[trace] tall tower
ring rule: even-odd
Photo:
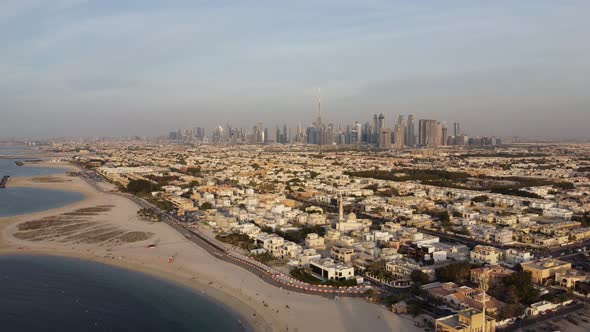
[[[460,135],[461,135],[460,123],[456,122],[454,122],[453,127],[454,131],[453,133],[455,137],[456,137]]]
[[[413,114],[409,114],[407,120],[407,124],[405,132],[405,145],[409,146],[413,146],[416,144],[415,137],[415,118]]]
[[[317,126],[318,128],[322,126],[321,109],[321,93],[320,88],[318,88],[317,105]]]
[[[396,148],[403,148],[404,144],[404,138],[405,134],[404,132],[405,130],[404,119],[403,115],[399,115],[397,124],[394,127],[394,144]]]

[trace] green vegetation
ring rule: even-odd
[[[552,292],[545,294],[541,296],[541,300],[549,301],[550,302],[555,304],[562,303],[562,302],[574,299],[575,297],[571,291],[559,291],[557,292]]]
[[[199,167],[188,167],[186,170],[186,174],[193,176],[200,176],[201,174],[201,168]]]
[[[343,174],[350,176],[366,178],[370,178],[393,181],[420,181],[425,184],[438,185],[442,182],[449,182],[459,180],[463,180],[469,177],[469,173],[459,172],[453,172],[442,170],[418,169],[400,168],[402,169],[393,169],[389,171],[376,170],[354,171],[348,171]]]
[[[429,282],[429,275],[420,270],[415,270],[411,272],[410,277],[410,278],[412,281],[413,282],[421,285],[426,284]]]
[[[590,227],[590,216],[588,211],[586,211],[581,217],[579,216],[575,216],[571,219],[574,221],[580,221],[582,225],[580,226],[585,227]]]
[[[162,210],[169,211],[173,210],[175,207],[172,203],[166,200],[160,199],[155,199],[150,197],[146,199],[152,204],[158,208]]]
[[[484,195],[479,195],[481,196],[477,196],[472,199],[472,202],[479,203],[488,201],[488,196]]]
[[[145,176],[146,178],[155,182],[161,187],[162,186],[168,185],[170,182],[179,180],[179,176],[171,175],[166,174],[162,176],[152,175],[154,174],[150,174]]]
[[[375,278],[380,280],[391,281],[394,279],[392,274],[386,270],[386,262],[382,260],[379,260],[367,266],[364,272],[371,275]]]
[[[255,187],[255,189],[259,192],[262,193],[271,193],[275,191],[276,189],[276,185],[272,183],[262,183]]]
[[[150,181],[142,179],[133,179],[129,181],[129,182],[126,189],[130,192],[134,194],[146,194],[155,191],[159,190],[161,188],[157,185]]]
[[[414,298],[407,301],[407,307],[408,313],[415,317],[423,312],[424,308],[428,306],[428,303],[422,300],[415,298]]]
[[[435,219],[437,219],[441,222],[442,226],[450,226],[450,215],[448,211],[446,210],[436,210],[430,209],[428,210],[417,210],[416,213],[419,214],[426,214],[430,216]]]
[[[205,202],[201,204],[199,208],[201,210],[206,210],[211,209],[213,208],[212,204],[208,202]]]
[[[154,221],[160,222],[161,220],[161,216],[155,213],[152,209],[148,208],[142,208],[137,211],[137,215],[141,217],[147,218]]]
[[[517,304],[522,304],[529,305],[540,300],[539,290],[534,287],[532,280],[531,273],[527,271],[519,271],[505,278],[489,290],[489,294],[501,301],[506,303]]]
[[[575,288],[576,291],[585,295],[589,294],[590,292],[590,282],[577,282]]]
[[[257,248],[254,240],[249,238],[246,234],[232,233],[231,234],[221,235],[216,235],[216,239],[223,242],[228,243],[246,250],[251,250]]]
[[[392,294],[387,296],[383,299],[383,303],[388,306],[390,306],[406,299],[407,295],[403,293],[400,293],[396,294]]]
[[[522,304],[518,303],[506,303],[505,305],[500,308],[497,314],[497,318],[501,320],[502,320],[519,316],[523,315],[525,311],[525,307]]]
[[[456,262],[458,263],[453,263],[435,270],[436,280],[443,282],[454,282],[460,285],[465,285],[470,279],[470,271],[474,266],[468,262]]]
[[[251,255],[252,258],[264,264],[269,265],[278,265],[283,264],[286,262],[285,261],[278,259],[267,252],[263,252],[265,253]]]
[[[523,197],[539,199],[543,197],[533,193],[515,188],[493,188],[490,192],[495,193],[506,195],[516,196]]]

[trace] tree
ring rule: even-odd
[[[204,202],[204,204],[203,202],[199,208],[201,210],[206,210],[211,209],[213,208],[212,204],[208,202]]]
[[[427,274],[420,270],[413,270],[410,275],[410,279],[415,283],[421,284],[421,285],[425,284],[429,282],[429,277]]]
[[[147,193],[158,190],[159,188],[158,186],[150,181],[142,179],[131,179],[127,185],[127,190],[132,193],[136,194]]]
[[[465,284],[470,278],[470,273],[472,266],[469,262],[456,262],[458,263],[453,263],[435,270],[436,279],[442,282],[454,282],[458,284]]]
[[[497,284],[489,291],[491,295],[504,302],[513,304],[522,303],[528,305],[540,301],[540,293],[538,289],[534,287],[532,280],[532,274],[528,271],[520,271],[514,273],[507,277]]]
[[[473,202],[477,203],[484,202],[488,200],[488,196],[484,195],[479,195],[481,196],[477,196],[472,199]]]
[[[525,311],[525,307],[522,305],[518,303],[509,303],[501,307],[498,313],[498,317],[501,321],[502,320],[519,316],[523,315]]]

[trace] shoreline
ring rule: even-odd
[[[50,178],[65,180],[61,182],[32,182],[33,177],[20,178],[19,182],[26,186],[80,192],[86,197],[81,201],[54,209],[11,217],[0,218],[0,254],[34,254],[72,257],[106,264],[147,274],[188,288],[197,293],[201,293],[225,306],[244,319],[247,326],[256,331],[282,331],[289,330],[310,331],[314,330],[335,331],[354,331],[368,329],[374,331],[389,331],[394,330],[415,331],[419,330],[411,319],[392,313],[383,307],[358,298],[342,298],[338,301],[320,296],[291,292],[268,284],[247,270],[216,258],[163,223],[152,223],[139,219],[136,212],[139,208],[131,200],[112,193],[97,191],[81,177],[72,177],[65,174],[53,174]],[[133,243],[113,244],[106,243],[88,244],[73,242],[64,243],[61,238],[36,241],[28,241],[16,238],[17,226],[26,222],[72,212],[77,209],[109,203],[114,207],[103,216],[93,216],[93,222],[124,229],[149,232],[154,235],[149,239]],[[157,243],[156,248],[146,249],[149,243]],[[109,187],[109,183],[100,183],[101,187]],[[173,262],[169,263],[169,257],[174,257]]]
[[[227,303],[227,295],[211,295],[217,293],[215,289],[194,281],[181,279],[166,272],[158,271],[142,265],[130,264],[126,262],[121,262],[108,260],[93,256],[84,256],[69,252],[58,252],[50,253],[43,251],[39,251],[5,250],[0,248],[0,257],[36,256],[37,257],[57,257],[75,259],[98,264],[102,264],[124,270],[144,275],[162,282],[174,285],[180,287],[189,291],[197,296],[202,296],[208,301],[218,306],[243,326],[247,332],[257,331],[243,311]],[[205,292],[206,289],[211,292]]]
[[[92,192],[97,193],[94,189],[78,177],[71,177],[80,181],[83,186],[72,186],[70,182],[33,182],[33,179],[40,177],[68,177],[65,172],[46,176],[18,177],[11,178],[15,188],[34,188],[74,192],[84,195],[81,200],[66,205],[45,210],[11,216],[0,217],[0,255],[4,256],[13,255],[21,255],[50,256],[74,258],[107,265],[147,275],[188,289],[192,292],[204,296],[209,300],[221,306],[230,313],[238,317],[245,323],[246,331],[270,331],[265,320],[252,320],[252,313],[256,313],[256,318],[261,316],[257,311],[233,296],[208,285],[193,277],[185,276],[162,269],[158,269],[144,262],[135,262],[129,259],[110,259],[100,256],[95,253],[75,251],[64,248],[53,248],[49,249],[37,248],[30,248],[22,246],[15,246],[10,244],[10,235],[6,234],[7,229],[26,221],[60,213],[64,211],[70,211],[89,204],[92,198]],[[58,163],[51,163],[51,167],[58,168],[64,168],[66,172],[70,170],[78,170],[74,165]],[[39,167],[48,167],[44,166],[31,165]]]

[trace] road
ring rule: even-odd
[[[162,217],[162,221],[184,237],[217,258],[241,267],[251,272],[266,282],[276,287],[296,292],[320,295],[330,297],[339,296],[360,297],[364,297],[368,290],[372,290],[377,293],[373,287],[364,285],[349,287],[336,287],[330,286],[309,284],[295,279],[273,268],[244,255],[233,249],[228,249],[222,244],[196,229],[191,229],[183,225],[182,222],[172,215],[165,213],[147,201],[139,197],[126,193],[106,191],[98,185],[92,177],[87,174],[87,171],[83,171],[79,176],[83,179],[97,191],[124,197],[132,201],[139,206],[154,211]]]
[[[584,307],[584,303],[576,303],[578,304],[573,304],[554,312],[550,314],[540,315],[521,320],[507,327],[503,328],[497,328],[497,332],[511,332],[516,331],[525,327],[529,326],[549,320],[563,317]]]

